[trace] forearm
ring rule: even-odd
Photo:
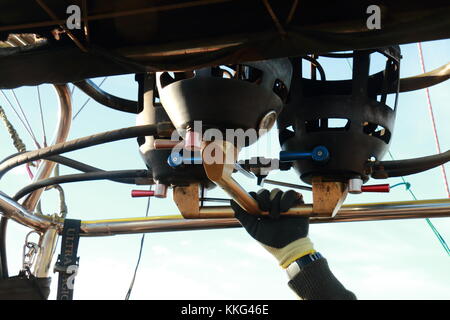
[[[332,273],[325,258],[320,259],[312,262],[300,270],[288,283],[290,288],[303,300],[356,300],[356,296],[350,291],[346,289]]]

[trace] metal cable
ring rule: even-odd
[[[448,255],[450,256],[450,249],[444,239],[429,218],[425,218],[426,221],[429,226],[430,227],[440,243]],[[407,186],[407,190],[411,195],[414,200],[418,200],[411,188],[411,184],[405,180],[404,176],[399,177],[402,179],[402,184],[404,184]],[[395,160],[390,150],[388,153],[392,160]]]
[[[27,126],[25,122],[21,117],[3,90],[0,89],[0,94],[1,92],[3,96],[20,121],[30,136],[33,140],[35,139],[33,136],[33,135]]]
[[[42,106],[40,93],[39,86],[36,86],[37,91],[38,95],[38,99],[40,112],[41,124],[43,135],[43,143],[44,147],[47,147],[47,143],[45,127],[44,121],[43,112]]]
[[[308,186],[300,185],[289,183],[272,180],[266,179],[264,179],[263,182],[268,184],[275,185],[292,188],[308,191],[312,191],[312,187]]]
[[[90,95],[89,97],[77,112],[73,117],[72,120],[75,120],[76,118],[79,114],[81,112],[91,99]],[[100,88],[103,83],[105,82],[108,77],[105,77],[98,86]]]
[[[34,142],[37,148],[40,148],[40,144],[38,142],[33,130],[23,109],[20,102],[15,93],[14,89],[11,89],[13,96],[21,112],[28,127],[32,136]]]
[[[125,300],[129,300],[132,290],[133,289],[137,273],[140,263],[141,260],[144,243],[146,233],[143,233],[141,239],[139,252],[138,257],[132,280],[130,284],[130,286],[125,297]],[[145,217],[148,217],[149,214],[150,202],[151,197],[148,197],[148,198]],[[152,188],[152,186],[150,186],[150,191]]]
[[[436,123],[430,96],[429,88],[427,86],[425,89],[427,100],[427,104],[429,113],[431,120],[433,131],[436,148],[438,154],[442,153],[441,152],[440,144],[437,132]],[[444,186],[447,194],[447,197],[450,198],[450,192],[446,173],[444,164],[442,164],[441,167],[441,171],[443,179]],[[421,42],[418,42],[417,45],[418,46],[419,56],[422,73],[425,73],[425,66],[423,54],[422,49]]]
[[[112,109],[124,112],[136,114],[139,112],[138,107],[138,102],[121,98],[110,94],[104,91],[91,80],[82,80],[84,81],[75,82],[74,86],[79,87],[78,88],[91,98],[97,102]]]

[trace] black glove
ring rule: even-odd
[[[258,193],[250,192],[251,196],[257,201],[261,210],[269,212],[269,216],[263,216],[251,215],[241,208],[237,203],[232,200],[231,205],[235,212],[235,216],[251,236],[258,241],[271,253],[277,258],[282,266],[285,267],[303,255],[307,254],[314,251],[312,244],[308,238],[309,221],[309,217],[281,216],[280,213],[288,211],[292,207],[303,203],[302,195],[292,190],[284,192],[276,188],[270,192],[265,189],[261,189]]]

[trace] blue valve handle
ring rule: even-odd
[[[311,159],[318,162],[324,162],[328,160],[330,156],[329,152],[327,148],[323,146],[317,146],[310,152],[295,152],[281,151],[279,157],[281,162],[289,162],[297,160],[307,160]]]
[[[167,161],[168,165],[174,168],[180,166],[184,164],[201,164],[203,160],[199,157],[183,157],[182,154],[178,153],[171,153],[168,158]]]
[[[306,159],[310,159],[312,157],[312,153],[310,152],[295,152],[281,151],[279,157],[281,162],[288,162],[296,160]]]

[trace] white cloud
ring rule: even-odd
[[[160,255],[168,255],[170,254],[170,250],[166,247],[161,245],[153,245],[151,248],[151,249],[155,254]]]
[[[255,258],[266,260],[270,260],[271,262],[275,262],[274,258],[272,257],[270,253],[263,248],[260,244],[255,241],[249,242],[239,242],[231,239],[227,239],[223,241],[223,244],[227,247],[240,251],[245,254]]]

